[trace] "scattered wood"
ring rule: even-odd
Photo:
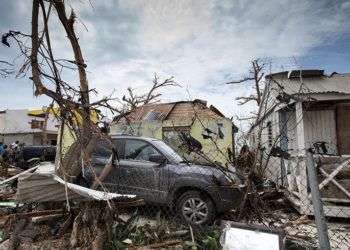
[[[44,216],[46,215],[61,214],[63,213],[63,209],[57,209],[53,210],[49,210],[35,211],[23,213],[17,213],[8,215],[5,217],[15,217],[17,219],[22,219],[34,217]]]
[[[29,219],[35,217],[40,218],[38,217],[51,216],[55,215],[59,217],[58,215],[62,216],[63,214],[63,210],[61,209],[57,209],[55,210],[49,210],[37,211],[22,213],[16,213],[3,216],[0,217],[0,226],[4,226],[9,220],[15,221],[25,219]],[[34,221],[39,220],[34,218]],[[31,219],[32,220],[33,222],[33,219]]]
[[[19,236],[20,232],[22,232],[27,224],[28,223],[27,220],[23,219],[16,221],[14,225],[13,231],[10,237],[10,241],[9,244],[8,249],[17,249],[18,246],[20,242],[19,241]]]
[[[145,203],[143,199],[136,199],[138,200],[125,201],[115,202],[114,205],[118,208],[134,207],[139,206],[145,205]]]
[[[133,249],[143,250],[150,249],[157,249],[169,247],[179,245],[181,245],[183,241],[175,239],[176,240],[169,240],[164,242],[158,243],[153,244],[141,247],[129,247],[128,249],[132,250]]]
[[[52,215],[47,215],[32,217],[31,221],[34,223],[39,223],[49,221],[55,219],[57,219],[63,216],[63,214],[50,214]]]
[[[35,166],[24,171],[9,178],[0,182],[0,185],[2,185],[10,182],[16,179],[22,175],[28,173],[30,173],[35,170],[40,166],[38,165],[36,166]]]
[[[292,223],[295,227],[297,225],[306,224],[312,222],[309,218],[308,215],[304,215],[300,217],[296,220],[294,221],[292,221]]]
[[[11,193],[13,192],[9,193],[4,193],[0,194],[0,200],[3,201],[14,200],[15,196],[15,193]]]

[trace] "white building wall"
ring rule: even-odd
[[[41,117],[37,117],[28,115],[28,110],[24,109],[19,110],[5,110],[5,112],[0,112],[0,134],[13,133],[26,133],[41,132],[41,129],[31,129],[31,121],[33,120],[44,121],[45,119]],[[47,131],[58,131],[58,121],[51,113],[47,122]]]
[[[9,145],[16,141],[19,141],[20,143],[24,143],[27,145],[35,145],[34,138],[34,134],[30,133],[25,133],[27,134],[9,134],[1,135],[0,138],[0,142],[1,140],[4,144]]]
[[[261,136],[261,146],[265,148],[264,153],[264,157],[265,161],[262,163],[266,165],[266,160],[268,160],[266,167],[265,173],[265,178],[277,184],[281,184],[281,159],[277,157],[273,157],[271,156],[268,158],[270,151],[273,146],[280,146],[280,136],[279,138],[280,133],[279,112],[273,112],[265,118],[261,125],[256,127],[253,131],[255,136],[255,144],[257,143],[256,139],[260,128],[262,129]],[[272,133],[272,147],[269,143],[269,138],[268,125],[269,121],[271,123]]]
[[[335,112],[334,110],[320,110],[318,111],[304,111],[305,140],[307,148],[313,147],[313,143],[320,141],[326,141],[330,153],[337,153],[336,127]],[[264,148],[265,146],[265,154],[269,153],[271,148],[268,142],[268,130],[267,123],[271,121],[273,134],[273,142],[279,137],[280,133],[278,112],[274,112],[263,121],[263,128],[261,138],[261,143]],[[287,129],[288,151],[291,155],[297,155],[297,145],[296,124],[301,121],[295,116],[295,111],[287,111]],[[265,176],[276,183],[280,183],[282,177],[281,166],[281,159],[276,157],[270,157]],[[259,132],[257,127],[254,131],[255,135]],[[280,146],[279,139],[275,146]]]
[[[337,154],[337,146],[336,127],[335,110],[320,110],[318,111],[305,111],[304,119],[305,123],[305,140],[307,148],[313,147],[313,143],[323,141],[327,142],[327,149],[330,151],[327,153]]]
[[[28,145],[40,145],[39,139],[34,139],[33,133],[41,133],[43,129],[32,129],[31,124],[32,120],[42,121],[46,120],[41,117],[32,116],[28,115],[29,110],[25,109],[18,110],[4,110],[0,112],[0,140],[4,142],[5,144],[9,144],[17,140],[25,143]],[[56,134],[58,130],[58,122],[56,118],[50,113],[47,123],[47,131],[51,134]]]

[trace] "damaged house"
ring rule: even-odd
[[[237,131],[236,127],[230,119],[225,117],[220,111],[213,106],[208,107],[206,101],[200,100],[193,101],[183,101],[167,103],[157,103],[144,105],[135,109],[135,110],[122,117],[116,117],[111,125],[111,134],[129,134],[156,138],[164,141],[189,161],[200,163],[207,163],[208,160],[225,165],[234,155],[235,150],[234,145],[234,135]],[[197,149],[200,149],[201,153],[194,153],[193,150],[186,145],[186,138],[191,140]]]
[[[350,217],[350,82],[350,74],[342,74],[334,73],[329,76],[325,75],[323,70],[293,70],[267,75],[266,80],[265,100],[263,108],[266,112],[250,131],[250,144],[257,146],[257,139],[258,131],[262,129],[261,138],[261,150],[265,160],[269,159],[265,176],[288,190],[288,196],[297,209],[304,214],[312,214],[312,209],[309,190],[307,189],[308,183],[306,168],[306,153],[308,149],[314,152],[314,157],[317,167],[322,199],[325,203],[325,212],[327,216]]]
[[[57,141],[57,135],[59,123],[52,113],[46,112],[42,109],[34,109],[30,110],[26,109],[11,110],[7,109],[0,111],[0,141],[6,144],[10,144],[16,141],[18,141],[27,145],[42,145],[47,144],[52,145],[56,145]]]

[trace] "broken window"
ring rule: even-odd
[[[34,120],[33,119],[30,123],[31,125],[31,129],[43,129],[44,127],[44,121]]]

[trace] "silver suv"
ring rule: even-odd
[[[152,138],[128,136],[112,136],[113,146],[117,153],[119,161],[104,181],[104,185],[111,191],[124,194],[134,194],[144,199],[145,203],[166,205],[175,209],[184,220],[192,224],[206,224],[211,222],[217,214],[227,211],[235,207],[240,203],[242,195],[242,181],[234,173],[216,168],[212,166],[194,165],[184,161],[174,150],[162,141]],[[110,157],[112,151],[110,143],[106,140],[100,140],[92,157],[92,162],[96,170],[97,175],[100,173]]]

